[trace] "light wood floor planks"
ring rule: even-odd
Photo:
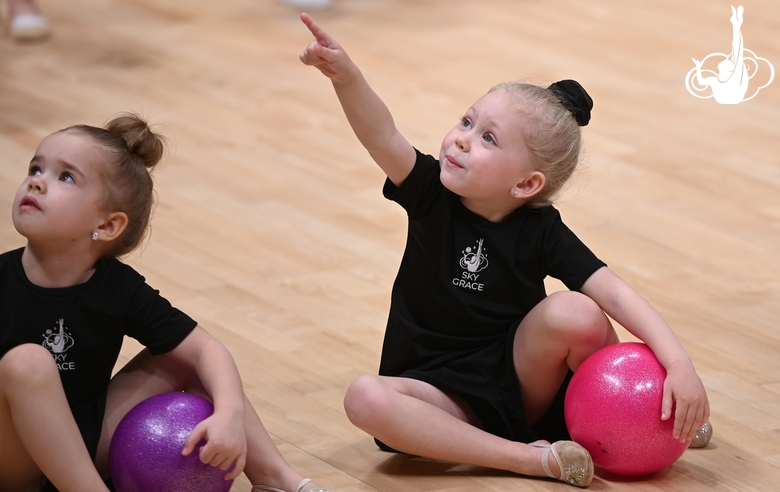
[[[40,0],[55,29],[48,43],[21,46],[0,38],[0,209],[8,210],[35,147],[44,136],[73,123],[101,124],[118,111],[138,111],[160,125],[172,144],[165,166],[155,175],[159,197],[150,243],[127,259],[164,295],[221,339],[237,358],[247,391],[276,442],[294,467],[341,492],[571,490],[565,484],[379,452],[369,437],[349,424],[340,401],[351,379],[377,369],[390,290],[405,240],[404,212],[381,197],[383,177],[351,133],[327,79],[299,63],[297,55],[311,39],[296,12],[273,0]],[[600,475],[590,490],[629,491],[776,491],[780,485],[780,81],[776,80],[751,101],[729,106],[691,96],[683,81],[695,58],[731,50],[730,4],[726,2],[526,0],[335,0],[335,7],[314,17],[346,47],[393,112],[400,129],[419,149],[436,154],[442,137],[471,103],[495,83],[521,77],[544,83],[564,78],[578,78],[596,100],[592,124],[586,128],[587,163],[558,205],[566,221],[595,251],[661,311],[687,347],[710,393],[715,436],[708,449],[688,451],[672,468],[640,481]],[[746,47],[780,68],[780,5],[774,0],[746,1],[742,31]],[[4,251],[24,244],[6,213],[0,224],[0,247]],[[128,341],[121,363],[138,348]],[[242,478],[232,490],[249,490]]]

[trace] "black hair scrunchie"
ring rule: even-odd
[[[568,79],[555,82],[548,87],[559,100],[566,109],[573,115],[579,126],[585,126],[589,123],[593,106],[593,102],[591,98],[582,86],[578,82]]]

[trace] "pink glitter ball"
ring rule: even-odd
[[[566,422],[572,439],[589,451],[596,466],[609,472],[624,475],[643,475],[653,473],[669,466],[677,460],[688,447],[688,442],[682,443],[672,437],[674,417],[662,422],[660,416],[666,371],[649,348],[643,343],[626,342],[608,346],[591,355],[579,368],[572,378],[566,394],[564,409]]]

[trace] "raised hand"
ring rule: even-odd
[[[335,82],[347,77],[356,69],[355,65],[340,45],[311,19],[307,14],[301,13],[301,19],[308,28],[315,38],[299,56],[300,60],[305,64],[317,68],[326,76]]]

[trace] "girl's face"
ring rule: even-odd
[[[104,219],[102,169],[104,165],[105,156],[101,148],[88,137],[72,130],[50,135],[42,141],[30,163],[28,173],[14,199],[12,214],[13,222],[18,232],[32,241],[47,241],[67,247],[77,241],[91,240],[91,236]]]
[[[469,201],[511,200],[515,191],[522,192],[517,187],[534,171],[523,133],[524,116],[515,107],[517,99],[497,89],[485,95],[473,104],[458,123],[444,138],[440,152],[441,180],[444,186],[461,197],[465,205],[469,206]]]

